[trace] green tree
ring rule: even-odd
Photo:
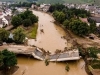
[[[1,51],[0,52],[0,68],[3,64],[3,61],[4,57]]]
[[[32,11],[31,11],[27,8],[28,9],[24,12],[25,18],[26,19],[31,15],[33,15]]]
[[[69,23],[71,23],[67,20],[66,19],[63,23],[63,25],[64,27],[69,29]]]
[[[60,22],[58,23],[63,23],[66,17],[64,13],[63,12],[55,11],[53,14],[54,17],[56,21]]]
[[[6,49],[2,51],[2,55],[4,56],[3,61],[3,67],[7,69],[11,67],[16,65],[17,63],[17,59],[14,53],[9,51]]]
[[[37,21],[38,23],[38,17],[33,14],[29,16],[30,21],[31,19],[32,24],[36,23]]]
[[[87,23],[85,23],[79,20],[75,20],[71,22],[70,22],[69,26],[71,31],[75,34],[80,36],[84,36],[89,34],[89,25],[88,27]]]
[[[0,28],[0,41],[7,41],[9,37],[9,35],[10,33],[4,29],[2,28]]]
[[[13,35],[14,41],[18,44],[20,44],[24,42],[25,36],[24,32],[22,28],[18,27],[18,28],[14,30],[13,34],[14,36]]]
[[[30,26],[31,24],[32,26],[32,23],[30,19],[26,19],[23,21],[23,25],[26,27]]]
[[[97,28],[95,23],[90,23],[90,33],[95,33]]]
[[[12,19],[11,24],[15,27],[16,27],[22,24],[22,20],[21,17],[17,16],[14,16]]]
[[[97,54],[100,53],[100,51],[95,47],[90,47],[88,48],[87,48],[89,55],[90,58],[97,58]]]

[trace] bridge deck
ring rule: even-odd
[[[8,46],[8,50],[13,52],[17,54],[29,54],[33,56],[35,58],[40,60],[44,60],[48,58],[45,57],[48,56],[39,49],[40,48],[26,46],[22,46],[10,45],[12,46]],[[72,51],[67,51],[63,53],[53,54],[48,55],[49,61],[63,61],[72,60],[76,60],[80,59],[79,52],[78,50],[70,50]]]
[[[71,51],[64,53],[55,54],[49,55],[49,60],[52,61],[63,61],[72,60],[76,60],[80,59],[79,53],[78,50],[76,51]],[[44,53],[42,52],[37,49],[36,49],[33,54],[34,57],[38,59],[44,60],[46,56],[42,54]]]

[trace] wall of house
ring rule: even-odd
[[[100,23],[96,23],[96,26],[99,27]]]
[[[3,24],[0,24],[0,28],[4,27],[3,26]]]

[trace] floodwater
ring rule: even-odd
[[[45,49],[46,51],[50,51],[53,52],[57,50],[55,49],[64,50],[65,47],[67,47],[67,41],[66,40],[61,38],[61,37],[66,35],[63,29],[57,26],[53,23],[54,19],[53,20],[52,16],[48,15],[48,14],[36,11],[33,11],[34,14],[38,16],[39,16],[38,29],[37,38],[36,39],[37,41],[32,40],[34,39],[30,40],[29,40],[28,44],[37,46],[37,47]],[[43,29],[43,32],[41,32],[41,29]]]
[[[33,58],[31,58],[31,59],[27,57],[21,57],[23,56],[19,57],[18,58],[18,64],[19,68],[18,71],[16,71],[14,75],[87,75],[84,69],[84,61],[82,59],[78,61],[74,61],[64,62],[58,62],[60,63],[56,62],[58,63],[54,62],[50,62],[48,66],[45,66],[45,65],[44,61],[40,61]],[[68,63],[70,68],[69,72],[68,73],[65,69],[66,63]]]
[[[57,63],[59,62],[49,62],[51,63],[47,66],[46,67],[44,61],[40,61],[33,58],[31,58],[23,56],[19,56],[18,59],[18,64],[19,68],[18,71],[15,72],[14,75],[87,75],[84,68],[84,64],[85,64],[83,60],[81,58],[79,61],[75,61],[61,62]],[[48,14],[36,11],[33,11],[34,14],[38,16],[39,16],[39,24],[37,38],[36,40],[38,41],[33,40],[33,39],[28,41],[28,44],[31,45],[35,45],[41,48],[45,48],[43,49],[48,50],[52,52],[53,52],[57,49],[63,50],[65,46],[66,47],[69,45],[65,44],[68,42],[66,40],[61,38],[61,37],[66,35],[62,28],[58,27],[57,26],[53,24],[54,19],[49,15]],[[69,72],[68,73],[65,69],[66,63],[68,63],[70,68]],[[42,28],[44,32],[39,31],[41,30]]]

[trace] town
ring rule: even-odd
[[[81,4],[67,3],[59,4],[61,3],[53,4],[47,4],[43,3],[39,4],[36,2],[12,2],[14,1],[2,2],[0,0],[0,75],[32,75],[34,74],[39,75],[43,73],[43,75],[50,75],[52,74],[57,75],[61,73],[61,75],[65,75],[69,74],[70,75],[74,74],[85,75],[99,75],[100,73],[100,22],[100,6],[97,5],[93,3],[92,4],[86,3]],[[53,67],[56,67],[53,69],[57,69],[57,65],[59,70],[66,72],[66,74],[57,71],[54,73],[51,72]],[[40,70],[43,66],[43,71],[41,69],[40,73],[36,70],[36,69],[41,66]],[[46,74],[45,67],[42,62],[44,62],[47,67],[47,73]],[[51,69],[47,66],[51,65]],[[35,65],[33,63],[39,63]],[[20,65],[24,63],[24,66]],[[66,69],[64,70],[65,69],[61,69],[62,67]],[[55,63],[57,64],[55,66],[54,62]],[[74,67],[75,68],[77,69],[75,71]],[[35,67],[35,68],[32,67],[36,66]],[[37,61],[40,60],[42,61]]]

